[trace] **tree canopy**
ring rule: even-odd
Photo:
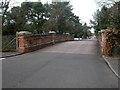
[[[120,1],[112,3],[111,7],[107,7],[106,5],[102,6],[101,10],[99,9],[95,12],[93,16],[94,20],[92,20],[90,21],[92,26],[92,28],[93,26],[96,31],[97,32],[101,30],[102,29],[107,29],[107,27],[116,28],[118,30],[120,30],[120,12],[119,14],[120,10]]]
[[[43,4],[40,2],[24,2],[20,5],[22,6],[16,6],[12,8],[8,11],[6,9],[8,9],[9,5],[9,3],[7,3],[7,7],[4,11],[5,13],[2,14],[3,18],[4,18],[3,25],[3,34],[15,34],[17,30],[18,31],[29,31],[36,34],[49,34],[49,31],[55,31],[57,35],[58,34],[64,34],[68,33],[75,36],[82,37],[84,35],[86,35],[87,31],[85,29],[84,25],[80,22],[80,18],[73,13],[72,11],[72,7],[69,2],[52,2],[52,4],[47,4],[49,3]]]

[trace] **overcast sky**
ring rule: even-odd
[[[92,14],[96,11],[97,7],[97,4],[92,0],[71,0],[70,4],[73,5],[73,12],[80,17],[80,19],[88,24],[89,24],[90,19],[92,18]]]

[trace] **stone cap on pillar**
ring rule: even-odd
[[[99,32],[104,33],[105,31],[105,29],[103,29]]]
[[[21,31],[16,33],[19,35],[31,35],[32,33],[28,31]]]

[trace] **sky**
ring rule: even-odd
[[[90,19],[94,18],[92,16],[96,10],[97,8],[97,7],[96,3],[92,0],[71,0],[70,4],[73,5],[73,12],[77,15],[79,16],[82,21],[87,23],[88,25],[90,20]]]

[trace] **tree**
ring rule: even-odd
[[[34,33],[38,33],[38,34],[42,33],[42,32],[41,28],[43,24],[46,20],[46,16],[44,12],[46,11],[42,3],[41,2],[37,3],[39,2],[24,2],[20,5],[22,6],[20,8],[19,6],[11,8],[11,10],[10,11],[6,13],[6,15],[5,20],[6,18],[5,25],[4,24],[3,29],[4,33],[2,34],[15,34],[16,32],[17,31],[28,30],[28,29],[28,27],[32,29],[33,30],[29,30],[30,31],[32,31]]]
[[[117,29],[120,30],[120,12],[119,14],[120,10],[120,0],[119,2],[115,2],[111,8],[110,9],[111,14],[110,12],[111,18],[111,25],[112,27]]]
[[[100,8],[101,7],[106,6],[106,7],[110,7],[118,0],[96,0],[96,2]]]
[[[119,30],[120,28],[120,22],[119,24],[120,20],[120,14],[117,12],[120,12],[120,1],[118,2],[114,2],[114,4],[110,7],[103,6],[101,9],[102,10],[97,10],[93,17],[94,17],[94,20],[90,20],[92,26],[92,28],[93,26],[96,31],[97,32],[102,29],[107,29],[107,27],[110,27],[115,28]]]
[[[73,29],[74,25],[74,22],[72,22],[71,17],[73,17],[72,14],[73,16],[71,5],[69,5],[69,2],[54,2],[51,4],[50,17],[47,23],[50,23],[48,24],[47,24],[49,28],[53,31],[54,31],[59,34],[62,34],[68,32],[68,31],[71,32],[70,27],[68,30],[68,26],[72,25],[71,26]],[[52,22],[52,26],[51,24]]]
[[[37,33],[39,34],[43,32],[41,29],[41,28],[43,24],[46,20],[46,16],[47,16],[45,11],[46,11],[45,7],[44,6],[41,2],[25,2],[23,3],[21,9],[22,7],[24,11],[26,8],[27,14],[26,12],[27,21],[31,22],[35,25]]]
[[[93,16],[94,20],[90,20],[92,26],[96,31],[97,32],[101,30],[102,29],[107,29],[108,26],[110,26],[110,10],[105,6],[104,6],[100,9],[102,10],[97,10],[96,12]]]
[[[8,9],[9,7],[10,0],[4,0],[6,1],[1,0],[3,1],[0,3],[0,15],[2,15],[2,25],[3,25],[5,21],[5,17]]]
[[[72,7],[69,2],[54,2],[51,4],[45,3],[47,4],[43,4],[40,2],[24,2],[20,5],[22,6],[17,6],[12,8],[6,13],[5,20],[3,27],[3,34],[15,34],[17,30],[18,31],[29,31],[33,33],[40,34],[48,34],[50,30],[51,31],[55,31],[58,34],[64,34],[68,33],[72,35],[75,34],[80,37],[82,37],[84,33],[84,28],[80,21],[79,17],[75,15],[72,11]]]

